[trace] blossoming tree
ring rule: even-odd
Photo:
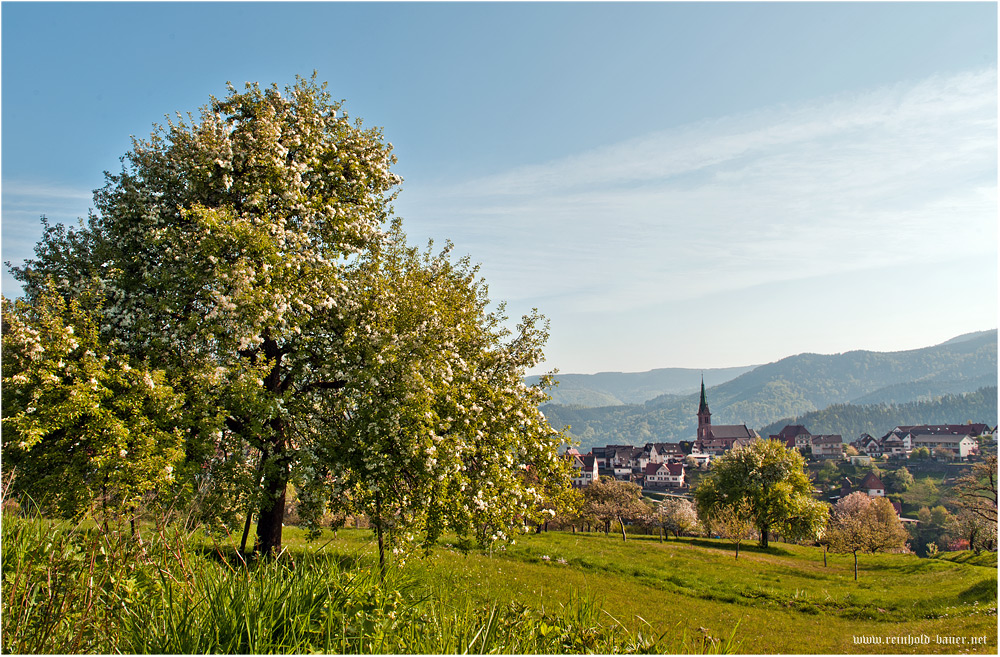
[[[5,471],[15,471],[14,491],[27,496],[43,513],[72,518],[91,509],[97,502],[106,522],[109,516],[131,516],[144,501],[145,496],[174,481],[174,471],[183,457],[181,432],[173,425],[173,415],[182,400],[165,382],[164,371],[151,370],[125,356],[108,354],[98,337],[96,328],[80,302],[67,302],[51,288],[44,291],[35,305],[3,299],[3,451]]]
[[[337,369],[346,384],[332,402],[309,452],[309,471],[324,474],[300,485],[300,497],[309,501],[315,518],[328,502],[350,505],[373,519],[384,568],[383,535],[388,530],[395,542],[431,544],[447,529],[484,544],[507,539],[540,509],[552,490],[568,486],[568,467],[556,454],[562,439],[537,409],[545,397],[541,387],[524,385],[524,371],[538,362],[547,333],[539,316],[527,316],[513,336],[505,327],[502,312],[490,311],[486,287],[466,258],[456,263],[449,258],[450,247],[437,254],[408,247],[397,222],[384,244],[365,253],[349,275],[348,323],[343,329]]]
[[[185,428],[186,456],[208,468],[208,478],[238,499],[230,506],[257,512],[257,547],[266,554],[280,551],[286,486],[295,479],[307,508],[318,508],[335,493],[372,512],[381,528],[389,517],[419,520],[433,539],[445,526],[468,527],[473,517],[481,533],[500,536],[529,487],[516,485],[518,466],[553,462],[558,439],[534,408],[542,392],[524,386],[519,377],[539,359],[545,336],[537,317],[528,317],[516,336],[505,343],[502,315],[487,312],[485,294],[467,263],[452,264],[445,258],[419,260],[402,245],[398,227],[389,240],[384,231],[400,179],[389,170],[395,159],[378,131],[353,123],[316,80],[301,80],[284,91],[251,85],[203,108],[198,119],[179,117],[144,140],[135,139],[120,174],[107,175],[107,184],[94,195],[98,212],[77,230],[48,227],[34,259],[14,271],[31,302],[51,280],[64,298],[95,295],[102,339],[114,350],[163,370],[189,394],[177,420]]]

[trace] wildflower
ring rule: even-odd
[[[547,555],[542,555],[541,558],[544,561],[550,561],[550,557]]]

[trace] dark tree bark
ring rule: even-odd
[[[768,540],[768,531],[769,525],[762,525],[760,529],[759,547],[764,548],[768,548],[769,545]]]
[[[382,513],[381,496],[380,491],[376,490],[375,496],[376,514],[375,522],[379,554],[380,580],[384,585],[386,574],[386,566],[384,552]]]
[[[257,550],[261,555],[266,557],[279,555],[282,547],[282,529],[285,507],[288,476],[288,465],[275,458],[277,467],[275,473],[265,477],[264,492],[260,510],[258,514],[257,533]]]
[[[240,546],[240,552],[244,554],[246,553],[246,546],[253,515],[253,509],[248,509]],[[261,453],[258,465],[256,479],[258,487],[262,485],[262,480],[264,464],[267,458],[267,453],[265,449]]]

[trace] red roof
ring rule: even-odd
[[[677,463],[670,463],[665,465],[672,476],[678,476],[683,474],[684,470],[683,464]]]
[[[799,435],[811,435],[803,425],[787,425],[776,435],[781,439],[793,438]]]
[[[660,468],[664,466],[664,464],[656,463],[647,463],[644,469],[643,474],[647,476],[654,475],[658,475]]]
[[[885,490],[885,484],[873,472],[869,472],[864,478],[860,484],[860,488],[866,490],[871,490],[878,489]]]

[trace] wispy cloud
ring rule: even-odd
[[[17,265],[23,264],[25,258],[31,257],[35,245],[42,236],[40,218],[44,215],[53,223],[75,224],[78,218],[85,217],[92,204],[93,194],[90,190],[53,184],[4,179],[2,186],[2,261]],[[0,288],[6,296],[20,295],[20,287],[4,267]]]
[[[653,304],[779,281],[931,259],[937,261],[996,252],[997,75],[994,69],[926,80],[692,124],[550,162],[521,167],[497,175],[434,189],[407,188],[400,202],[400,212],[433,230],[440,230],[486,265],[489,276],[508,298],[559,297],[576,309],[612,310]]]

